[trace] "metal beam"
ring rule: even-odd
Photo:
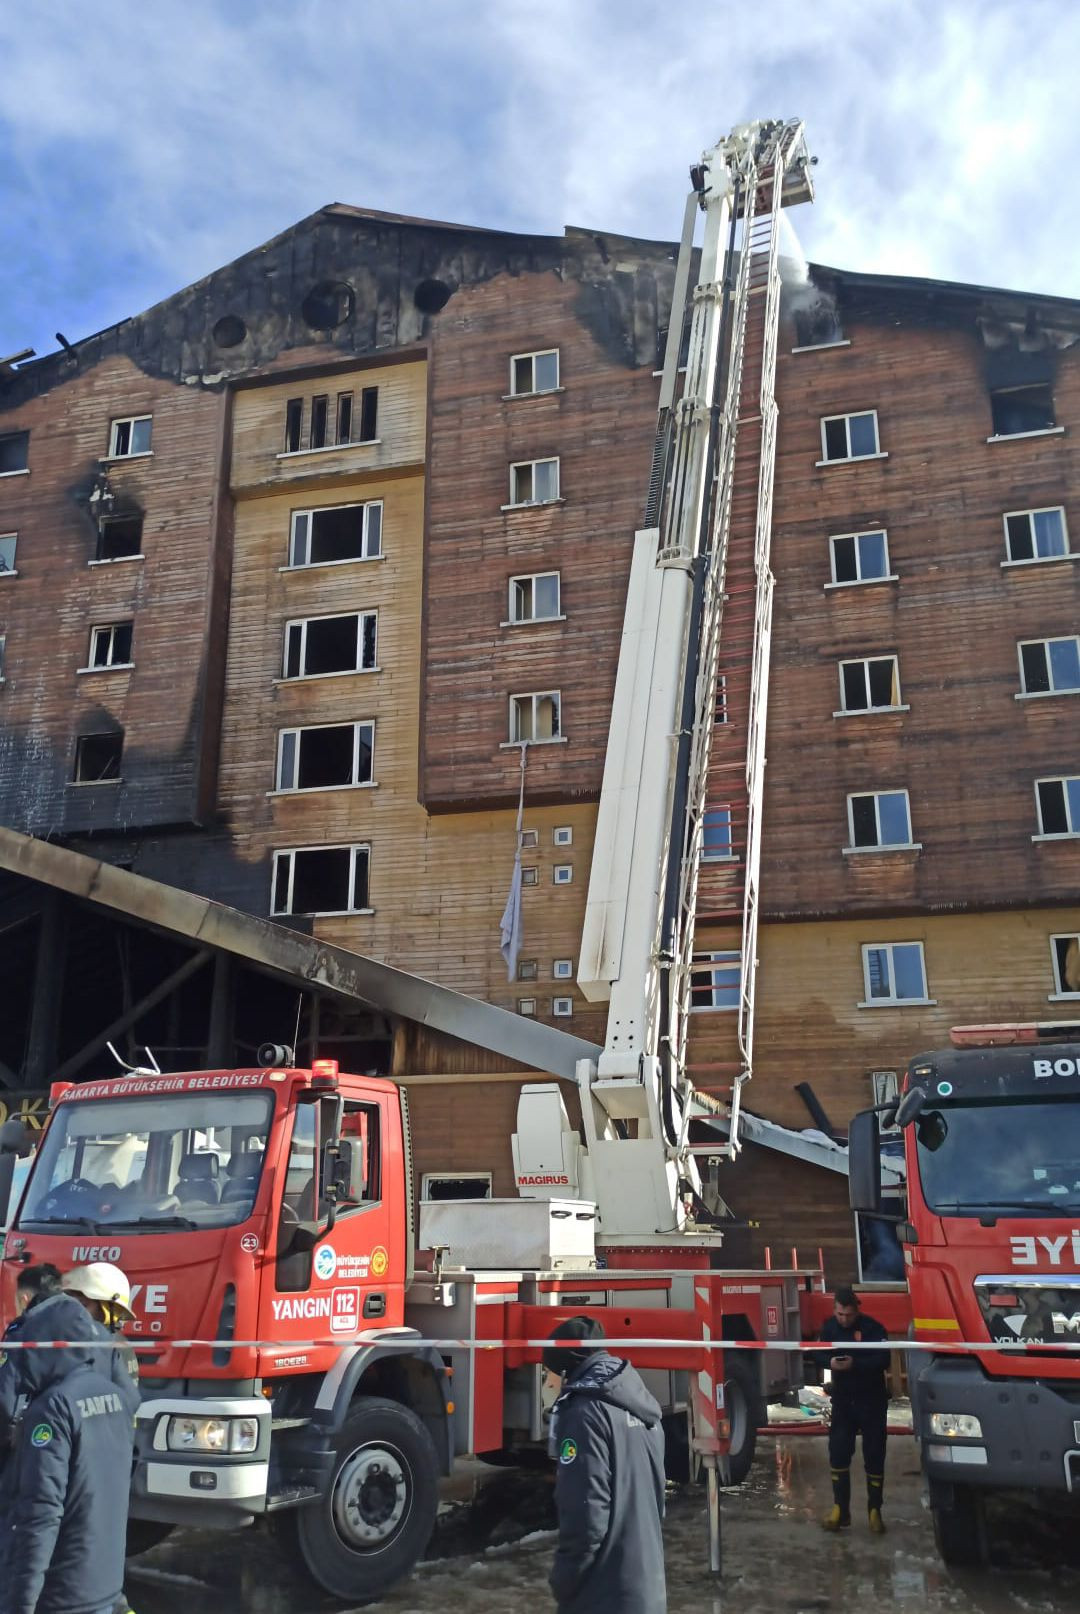
[[[58,846],[0,827],[0,867],[114,911],[128,921],[146,924],[205,947],[234,954],[252,966],[353,1002],[360,1002],[517,1061],[533,1069],[575,1080],[578,1059],[596,1060],[602,1050],[597,1045],[336,946]]]
[[[179,987],[211,959],[211,949],[203,948],[172,973],[155,988],[123,1013],[61,1065],[52,1075],[53,1082],[67,1080],[91,1058],[105,1048],[107,1044],[132,1026],[146,1013]]]
[[[44,893],[38,939],[25,1064],[25,1085],[32,1087],[42,1086],[47,1082],[56,1065],[66,949],[66,928],[63,924],[63,898],[57,890]]]

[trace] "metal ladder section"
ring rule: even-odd
[[[733,863],[705,865],[723,886],[718,907],[704,903],[710,919],[741,921],[740,972],[737,1030],[738,1060],[723,1068],[729,1112],[728,1154],[733,1158],[740,1149],[738,1126],[742,1088],[752,1074],[757,957],[761,826],[773,592],[770,558],[777,419],[775,375],[781,291],[779,245],[785,163],[796,142],[782,136],[757,158],[748,157],[738,274],[734,293],[721,448],[715,466],[713,526],[709,553],[690,779],[687,836],[680,883],[680,947],[673,979],[678,996],[678,1068],[685,1072],[696,920],[699,909],[704,814],[710,805],[721,803],[730,809]],[[710,767],[721,672],[730,717],[746,728],[746,754],[720,768]],[[687,1133],[694,1106],[685,1107],[683,1129]]]

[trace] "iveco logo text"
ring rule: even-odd
[[[1054,1060],[1044,1059],[1037,1059],[1033,1061],[1034,1074],[1036,1078],[1044,1079],[1053,1076],[1076,1076],[1080,1071],[1080,1062],[1074,1059],[1064,1058],[1059,1058]]]
[[[105,1262],[116,1263],[121,1260],[121,1246],[91,1245],[93,1246],[74,1246],[72,1252],[75,1263],[80,1264],[96,1262]]]
[[[1080,1228],[1073,1228],[1070,1234],[1053,1237],[1044,1235],[1036,1236],[1015,1236],[1010,1238],[1012,1265],[1017,1266],[1033,1266],[1045,1259],[1053,1266],[1061,1266],[1064,1259],[1075,1265],[1080,1265]]]

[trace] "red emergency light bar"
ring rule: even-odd
[[[323,1058],[313,1060],[311,1067],[312,1087],[336,1089],[338,1085],[339,1063],[336,1059]]]
[[[953,1027],[950,1032],[950,1040],[955,1047],[987,1047],[1069,1041],[1080,1038],[1080,1022],[1068,1021]]]

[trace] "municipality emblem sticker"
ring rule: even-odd
[[[335,1250],[330,1246],[324,1244],[317,1250],[314,1261],[314,1267],[317,1278],[328,1279],[333,1277],[337,1266],[337,1258]]]
[[[33,1429],[31,1436],[31,1444],[37,1448],[45,1447],[50,1443],[53,1437],[52,1427],[46,1423],[40,1423]]]
[[[561,1443],[559,1453],[559,1459],[560,1463],[565,1465],[573,1462],[576,1458],[578,1454],[578,1450],[576,1442],[571,1438],[567,1437]]]

